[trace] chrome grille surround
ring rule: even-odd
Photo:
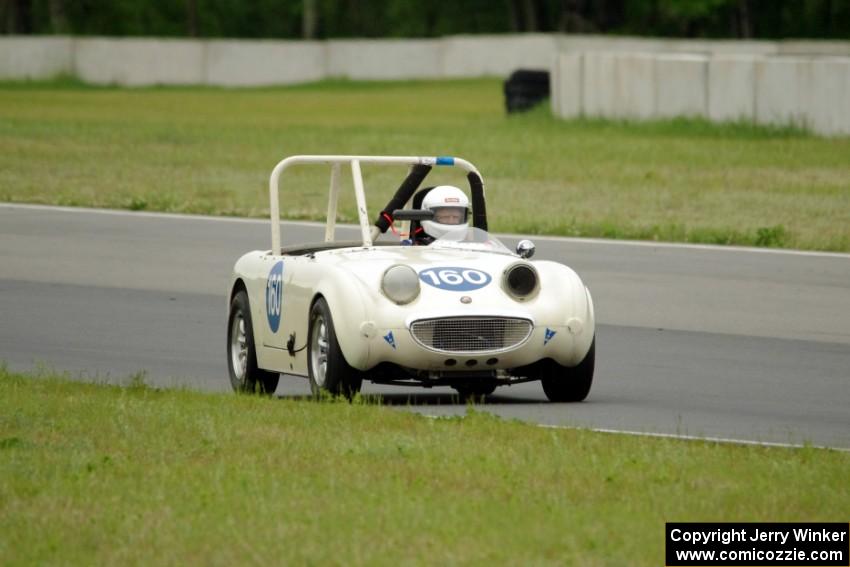
[[[427,349],[445,353],[462,353],[477,354],[502,352],[519,346],[527,341],[533,330],[533,323],[528,319],[511,317],[489,316],[459,316],[416,320],[411,323],[410,330],[415,341]]]

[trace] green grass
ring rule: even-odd
[[[294,87],[234,90],[203,88],[124,89],[86,86],[68,78],[52,83],[0,83],[0,200],[6,201],[229,215],[266,216],[268,208],[267,179],[273,165],[284,156],[300,153],[463,155],[478,165],[487,182],[491,228],[497,231],[767,246],[842,251],[850,249],[850,138],[822,139],[791,128],[765,128],[742,124],[713,125],[700,120],[674,120],[643,124],[594,120],[554,120],[546,106],[520,116],[505,116],[499,80],[375,83],[336,81]],[[323,168],[301,168],[285,179],[281,212],[291,219],[322,219],[326,209],[327,171]],[[370,209],[374,215],[395,189],[404,171],[365,169]],[[355,220],[353,200],[347,191],[341,210],[343,220]],[[465,183],[460,174],[439,170],[432,181]]]
[[[149,389],[135,379],[126,388],[70,382],[57,377],[32,378],[0,369],[0,556],[4,565],[177,564],[181,565],[471,563],[618,565],[662,565],[665,521],[844,521],[850,505],[847,483],[850,454],[813,448],[785,449],[631,437],[572,430],[545,429],[474,412],[463,418],[435,420],[370,404],[327,403]]]

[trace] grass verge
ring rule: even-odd
[[[465,418],[434,420],[369,404],[321,403],[150,389],[136,380],[127,388],[70,382],[59,377],[33,378],[0,369],[0,556],[5,564],[394,564],[403,563],[662,564],[664,521],[844,521],[850,504],[846,486],[850,454],[812,448],[782,449],[609,435],[579,430],[552,430],[472,412]]]
[[[267,179],[273,165],[284,156],[300,153],[427,155],[442,154],[465,156],[479,166],[487,183],[492,230],[508,232],[750,245],[841,251],[850,251],[850,139],[820,139],[789,128],[772,129],[741,124],[713,125],[701,120],[674,120],[643,124],[594,120],[563,121],[554,119],[546,106],[520,116],[505,116],[499,80],[477,80],[386,83],[334,81],[284,88],[243,89],[185,88],[124,89],[86,86],[68,79],[50,83],[0,83],[0,201],[24,202],[243,216],[265,216],[268,210]],[[327,170],[303,167],[285,180],[281,213],[291,219],[322,219],[326,210]],[[365,168],[369,202],[373,214],[382,207],[403,176],[403,171]],[[350,190],[340,206],[343,221],[357,219]],[[464,184],[462,176],[442,170],[428,180]]]

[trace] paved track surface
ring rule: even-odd
[[[599,325],[596,379],[590,397],[582,404],[549,404],[535,382],[496,390],[483,407],[501,416],[551,424],[786,443],[806,443],[850,449],[850,256],[564,239],[535,238],[539,258],[555,259],[575,267],[593,292]],[[224,353],[227,286],[233,261],[245,251],[269,246],[268,222],[0,205],[0,356],[12,369],[29,370],[40,367],[68,371],[82,378],[119,382],[142,370],[151,384],[228,391]],[[462,414],[466,407],[453,403],[452,390],[367,386],[364,392],[381,394],[386,402],[427,414]],[[307,223],[283,223],[284,241],[320,240],[323,229]],[[299,397],[309,392],[305,379],[284,376],[277,395]]]

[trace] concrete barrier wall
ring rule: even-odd
[[[524,34],[496,36],[455,36],[437,39],[412,39],[297,41],[203,40],[0,36],[0,79],[46,79],[62,74],[74,74],[86,82],[132,86],[167,84],[204,84],[238,86],[302,83],[332,77],[368,80],[387,80],[493,76],[505,77],[518,67],[551,69],[557,49],[555,36],[546,34]]]
[[[850,135],[850,57],[841,59],[820,59],[812,62],[810,78],[812,86],[808,101],[810,110],[807,114],[808,125],[816,132],[827,135]]]
[[[670,55],[660,54],[654,57],[655,73],[654,79],[656,94],[655,117],[668,118],[682,116],[703,117],[707,115],[708,105],[708,57],[704,55],[692,55],[678,54]]]
[[[723,54],[750,55],[850,56],[850,42],[827,41],[727,41],[685,40],[553,34],[513,34],[501,35],[452,36],[428,40],[330,40],[326,41],[133,39],[129,38],[76,38],[57,36],[0,36],[0,79],[34,79],[74,73],[91,82],[130,85],[161,84],[207,84],[238,86],[297,83],[331,77],[346,77],[354,79],[392,79],[497,76],[504,77],[517,68],[551,69],[559,53],[610,52],[716,55]]]
[[[241,86],[295,83],[319,80],[326,76],[324,44],[317,42],[237,41],[218,41],[202,42],[187,40],[120,39],[74,39],[72,63],[69,72],[84,81],[97,84],[115,84],[129,86],[162,85],[190,85],[207,84],[221,86]]]
[[[72,39],[65,37],[0,37],[0,79],[38,79],[72,73],[73,65],[73,58]]]
[[[807,122],[806,113],[810,103],[810,94],[813,87],[811,83],[811,62],[804,59],[782,57],[768,59],[756,62],[755,105],[755,118],[757,122],[768,124],[788,124],[805,126]]]
[[[42,79],[70,73],[89,83],[133,86],[196,84],[239,86],[303,83],[333,77],[374,80],[492,76],[504,77],[519,67],[553,70],[552,110],[559,116],[594,116],[643,119],[687,115],[719,120],[748,119],[767,124],[799,124],[825,134],[850,134],[850,42],[672,40],[548,34],[518,34],[495,36],[455,36],[426,40],[363,40],[285,41],[128,39],[13,36],[0,37],[0,79]]]
[[[826,41],[804,40],[787,40],[777,43],[777,55],[814,56],[823,56],[850,57],[850,42],[846,41]]]
[[[731,121],[752,119],[755,115],[755,70],[757,58],[752,56],[728,55],[718,55],[710,59],[708,63],[708,118],[714,121]]]
[[[551,102],[554,115],[563,117],[574,118],[581,115],[584,107],[582,89],[583,85],[582,81],[584,57],[580,54],[564,53],[557,60],[552,69],[551,76]]]
[[[442,77],[458,77],[493,76],[506,77],[513,71],[519,68],[548,70],[552,68],[557,49],[556,36],[549,34],[524,34],[505,36],[455,36],[439,39],[442,46]]]
[[[624,53],[614,61],[615,73],[615,116],[625,118],[650,119],[656,114],[659,94],[657,82],[654,77],[657,72],[655,58],[647,54],[635,53]]]
[[[438,78],[443,76],[441,66],[441,47],[440,40],[337,40],[326,42],[327,56],[327,76],[366,80],[423,79]]]
[[[583,56],[582,73],[579,82],[581,89],[581,98],[582,102],[581,113],[590,117],[614,117],[618,114],[615,101],[616,85],[616,73],[615,62],[618,55],[611,53],[605,53],[589,52]]]
[[[186,40],[121,39],[81,39],[75,40],[72,73],[83,81],[98,84],[117,84],[129,86],[139,86],[155,84],[176,85],[203,84],[205,80],[204,64],[205,58],[205,49],[199,42]]]
[[[572,62],[568,73],[564,73],[557,85],[553,85],[553,100],[564,98],[563,90],[569,87],[569,82],[574,82],[576,91],[580,90],[580,104],[570,104],[559,101],[567,111],[560,114],[564,116],[579,116],[647,119],[653,117],[656,111],[656,90],[654,57],[648,54],[633,54],[626,52],[611,53],[607,52],[590,52],[582,55],[578,54],[562,55],[558,67],[564,67],[564,57],[570,57]]]
[[[327,67],[324,44],[320,42],[303,41],[235,41],[220,40],[207,43],[204,64],[204,78],[202,82],[206,84],[231,87],[299,83],[321,80],[327,76]]]
[[[553,114],[567,118],[582,116],[639,119],[666,118],[681,116],[703,117],[715,121],[746,120],[768,125],[796,125],[824,135],[850,135],[850,57],[809,57],[765,56],[700,55],[649,53],[639,54],[622,51],[561,54],[555,66],[552,104]]]
[[[755,55],[777,55],[783,48],[783,42],[748,40],[702,40],[596,36],[556,35],[556,46],[559,52],[613,52],[650,53],[677,53],[710,55],[724,53]],[[843,45],[850,49],[850,42],[823,42],[825,53],[832,54]],[[803,48],[812,50],[813,55],[816,51],[819,42],[808,42]]]

